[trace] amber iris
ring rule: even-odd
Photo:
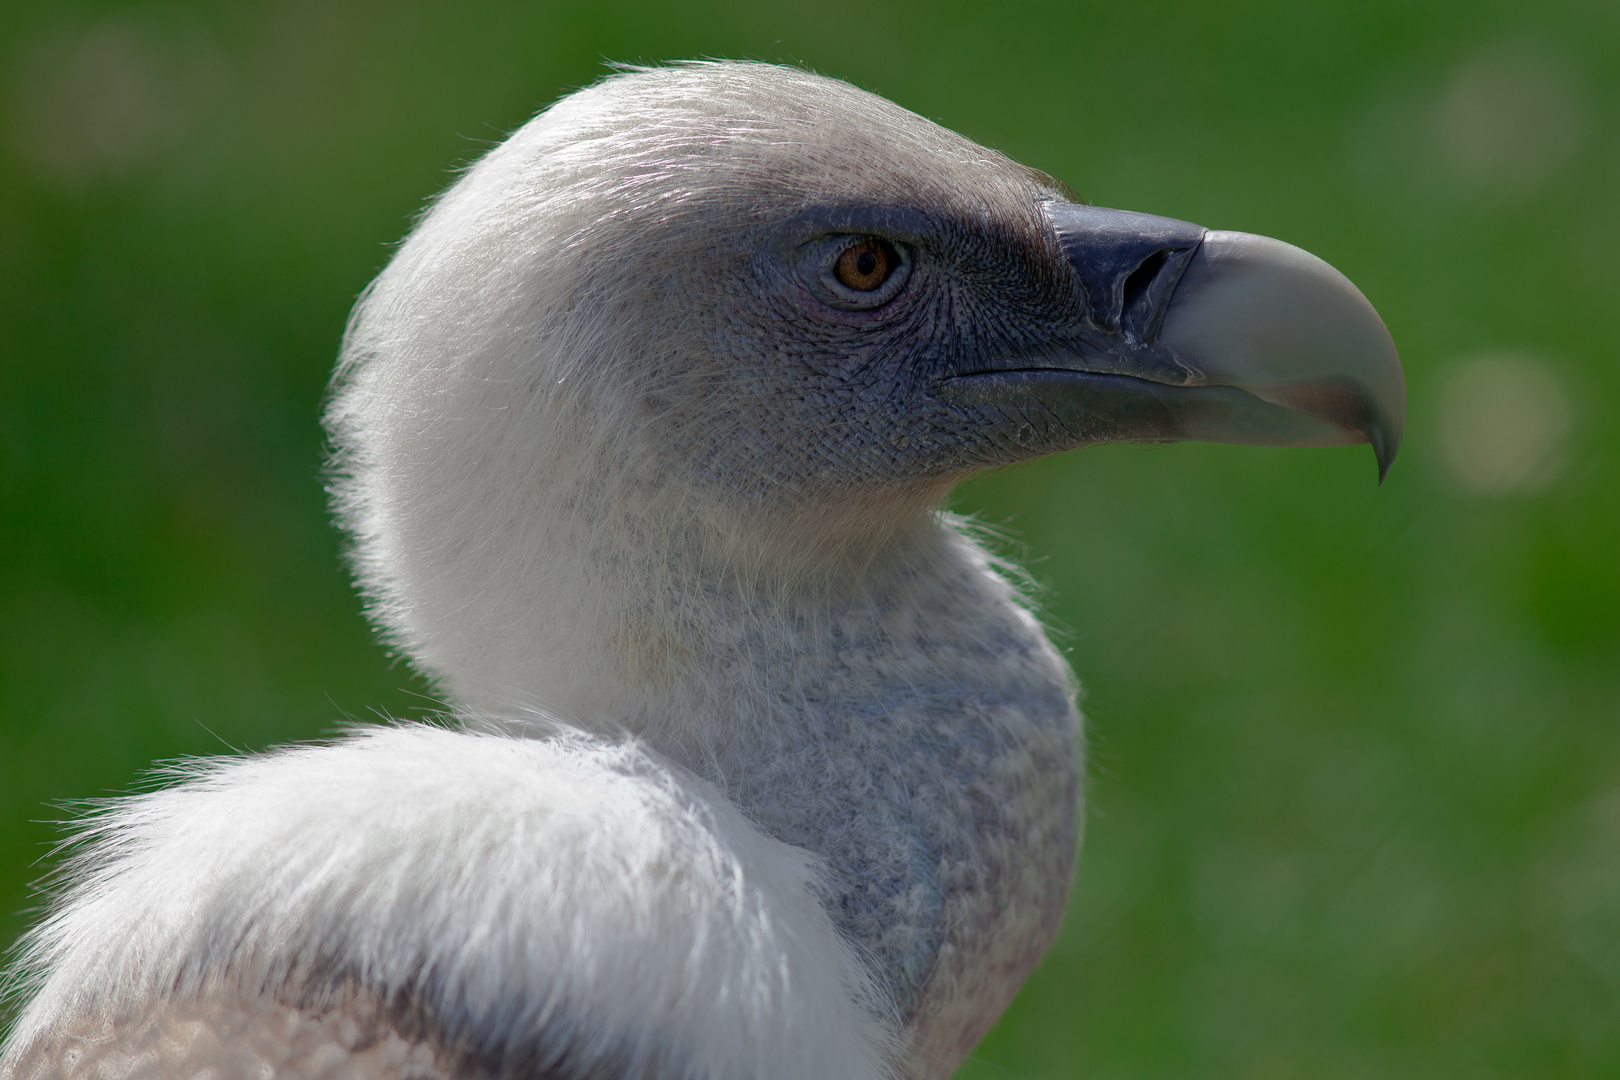
[[[888,279],[900,261],[898,255],[889,243],[877,238],[867,238],[848,247],[840,254],[835,269],[835,275],[840,283],[853,290],[867,292],[875,290]]]

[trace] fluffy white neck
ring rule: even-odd
[[[951,519],[918,507],[919,498],[891,498],[887,516],[873,514],[830,525],[827,514],[815,515],[814,528],[772,528],[765,508],[758,508],[765,525],[740,523],[733,508],[716,521],[717,501],[698,501],[696,513],[652,491],[613,506],[591,505],[576,492],[551,499],[551,510],[532,515],[520,557],[446,564],[418,592],[424,599],[411,613],[422,658],[459,708],[507,728],[522,728],[529,717],[605,733],[628,733],[685,762],[744,737],[776,745],[786,738],[784,702],[823,700],[820,690],[846,662],[839,641],[893,636],[895,618],[948,603],[951,619],[930,629],[939,640],[977,634],[987,619],[1027,619],[1003,589],[962,591],[962,573],[984,582],[988,560]],[[907,679],[919,687],[972,676],[960,670],[937,670],[921,656]],[[874,685],[849,688],[868,705],[886,690]]]

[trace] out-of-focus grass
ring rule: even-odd
[[[849,78],[1064,178],[1092,201],[1280,236],[1334,261],[1383,311],[1408,364],[1412,420],[1404,454],[1382,490],[1365,449],[1291,453],[1231,447],[1101,448],[975,481],[957,503],[1019,533],[1087,688],[1092,744],[1089,834],[1065,935],[965,1075],[1073,1077],[1592,1077],[1620,1074],[1620,360],[1614,251],[1620,248],[1620,8],[1604,4],[863,5],[391,4],[10,5],[0,16],[0,912],[0,938],[20,933],[56,802],[128,789],[152,760],[311,737],[374,711],[410,716],[425,690],[370,641],[324,517],[317,407],[346,310],[425,198],[467,160],[560,91],[598,76],[600,58],[649,60],[705,54],[789,59]]]

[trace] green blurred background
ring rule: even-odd
[[[1278,236],[1317,252],[1349,274],[1384,314],[1408,366],[1411,420],[1404,452],[1381,490],[1367,449],[1288,452],[1232,447],[1100,448],[972,483],[958,505],[1013,530],[1043,583],[1086,688],[1094,752],[1088,839],[1064,936],[965,1072],[966,1077],[1620,1077],[1620,270],[1620,4],[1367,2],[1081,3],[562,4],[335,1],[276,4],[5,4],[0,10],[0,939],[21,932],[60,802],[129,789],[153,760],[317,737],[349,718],[420,713],[428,690],[373,642],[340,566],[320,487],[319,403],[347,309],[424,201],[463,164],[561,92],[599,77],[602,61],[715,55],[787,60],[850,79],[1066,180],[1090,201]]]

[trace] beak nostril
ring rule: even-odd
[[[1158,338],[1170,301],[1183,274],[1198,249],[1197,244],[1186,246],[1165,246],[1153,251],[1126,277],[1121,286],[1120,328],[1128,337],[1145,344],[1153,344]]]
[[[1148,295],[1151,286],[1164,266],[1169,254],[1168,249],[1160,249],[1151,254],[1129,274],[1122,286],[1121,322],[1125,325],[1140,324],[1144,319],[1132,317],[1141,302],[1152,303]]]
[[[1091,323],[1104,334],[1120,334],[1137,344],[1151,344],[1158,334],[1165,310],[1183,271],[1201,245],[1206,230],[1191,223],[1129,212],[1068,204],[1052,204],[1045,208],[1070,264],[1078,278]]]

